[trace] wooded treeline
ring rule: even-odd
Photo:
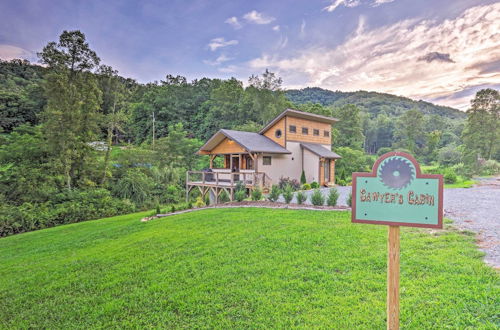
[[[375,156],[393,149],[407,150],[423,162],[457,167],[466,175],[481,171],[486,167],[495,169],[499,158],[498,91],[486,90],[479,92],[467,116],[457,110],[384,94],[363,92],[346,93],[312,89],[297,91],[283,91],[281,79],[267,69],[262,75],[250,77],[246,86],[235,78],[225,80],[204,78],[188,82],[185,77],[167,75],[163,81],[145,84],[119,76],[117,71],[103,64],[79,31],[64,31],[57,42],[49,42],[39,54],[40,65],[34,65],[24,60],[0,61],[0,236],[39,228],[153,207],[158,204],[178,204],[183,196],[185,170],[206,168],[209,160],[194,154],[203,142],[221,128],[256,131],[287,107],[335,117],[341,120],[334,126],[333,149],[343,157],[337,165],[339,183],[349,183],[351,172],[369,170]]]

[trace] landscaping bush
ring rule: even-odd
[[[220,194],[219,197],[218,202],[221,203],[225,203],[230,201],[230,198],[228,194],[224,189]]]
[[[339,197],[339,193],[337,189],[335,188],[331,188],[329,192],[329,194],[327,200],[327,205],[331,206],[335,206],[337,205],[337,201]]]
[[[352,207],[352,192],[350,192],[347,199],[347,205],[350,207]]]
[[[392,150],[392,148],[387,147],[383,147],[379,149],[378,149],[377,153],[377,157],[378,155],[379,157],[386,153],[391,152]]]
[[[251,199],[254,201],[260,201],[262,198],[262,193],[261,189],[258,186],[252,191],[251,195]]]
[[[238,190],[234,192],[234,197],[236,201],[241,202],[247,197],[246,194],[245,190]]]
[[[296,195],[297,203],[297,204],[301,205],[302,204],[307,200],[307,196],[304,191],[299,191],[299,193],[298,191]]]
[[[495,175],[500,173],[500,163],[494,160],[486,160],[480,167],[480,175],[487,175],[485,176]]]
[[[283,191],[283,197],[285,201],[286,204],[289,204],[293,198],[293,190],[292,186],[288,185],[286,185]]]
[[[306,180],[306,178],[305,174],[304,169],[301,174],[300,181],[300,182],[303,186],[307,181]]]
[[[452,184],[457,182],[457,176],[453,170],[451,169],[446,169],[444,172],[444,182],[447,184]]]
[[[316,189],[319,188],[319,183],[314,181],[314,182],[311,183],[311,187],[312,189]]]
[[[325,201],[325,199],[319,189],[315,189],[311,197],[311,202],[313,205],[318,206],[324,205]]]
[[[270,192],[268,196],[268,200],[272,202],[276,202],[278,200],[281,193],[281,191],[278,185],[272,185],[271,191]]]
[[[206,204],[202,197],[200,196],[198,196],[196,200],[194,205],[198,208],[206,206]]]
[[[302,189],[305,190],[309,190],[311,189],[311,185],[307,183],[305,183],[304,185],[303,183]]]
[[[279,181],[279,187],[282,191],[283,190],[285,189],[287,185],[291,187],[293,191],[300,189],[300,183],[295,179],[291,179],[288,177],[281,177]]]

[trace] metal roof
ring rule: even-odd
[[[226,137],[234,141],[244,148],[247,152],[273,153],[284,154],[288,154],[292,153],[272,140],[258,133],[232,130],[221,129],[210,138],[205,145],[200,148],[200,151],[210,151],[218,145]]]
[[[336,159],[342,158],[341,156],[323,146],[319,144],[311,143],[300,143],[301,147],[302,147],[306,149],[323,158]]]
[[[286,116],[308,119],[314,121],[332,124],[338,121],[338,119],[331,117],[324,116],[292,109],[287,109],[284,111],[265,126],[259,133],[262,134],[270,128],[277,122]]]

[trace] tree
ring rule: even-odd
[[[398,141],[395,146],[405,148],[412,153],[419,154],[420,149],[424,144],[425,137],[423,131],[423,120],[424,118],[421,112],[415,109],[412,109],[403,114],[399,119],[397,123],[396,133],[396,137]]]
[[[54,156],[54,165],[64,174],[67,188],[71,189],[78,180],[83,179],[88,169],[86,165],[95,160],[94,151],[90,145],[97,138],[99,131],[99,111],[101,100],[101,92],[97,85],[95,77],[91,72],[99,63],[99,59],[94,51],[90,49],[83,33],[79,31],[64,31],[61,35],[58,43],[50,42],[39,55],[42,63],[48,65],[52,71],[46,76],[45,91],[48,100],[43,114],[44,122],[43,131],[50,149]]]
[[[467,119],[466,126],[463,133],[464,149],[464,159],[469,166],[474,165],[479,157],[486,159],[491,159],[496,154],[500,144],[500,95],[498,91],[491,89],[484,89],[476,93],[475,97],[471,102],[471,107],[467,112]]]
[[[360,109],[353,105],[347,105],[333,109],[333,114],[339,121],[333,125],[332,145],[336,147],[347,147],[358,150],[362,150],[364,138],[361,125]]]

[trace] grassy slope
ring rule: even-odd
[[[0,239],[0,325],[4,327],[142,327],[146,326],[179,327],[270,327],[385,328],[386,227],[350,224],[350,213],[256,209],[226,209],[195,212],[142,223],[137,220],[145,213],[68,225]],[[470,236],[448,231],[432,235],[425,231],[405,228],[402,232],[401,281],[401,324],[406,328],[493,328],[497,325],[500,295],[498,274],[483,264]]]

